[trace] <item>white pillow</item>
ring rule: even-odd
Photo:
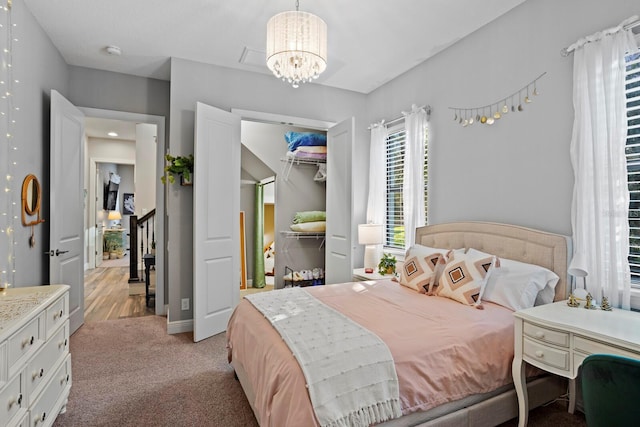
[[[483,253],[479,251],[470,251],[466,252],[462,249],[453,251],[449,256],[445,267],[439,281],[439,285],[437,291],[437,295],[449,298],[464,304],[480,308],[486,282],[491,275],[498,258],[493,255]]]
[[[483,300],[493,302],[516,311],[534,306],[537,298],[549,289],[551,293],[551,299],[547,301],[552,303],[555,293],[555,287],[559,279],[557,275],[546,268],[501,257],[499,267],[494,269],[487,282],[483,295]],[[544,300],[548,300],[548,295],[544,294]],[[471,251],[480,252],[473,249],[468,249]]]
[[[446,262],[446,254],[449,250],[445,249],[433,248],[417,244],[406,250],[405,259],[401,271],[400,280],[400,284],[423,293],[429,294],[433,291],[432,286],[437,280]]]

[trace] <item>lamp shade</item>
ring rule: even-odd
[[[383,224],[360,224],[358,227],[358,236],[359,244],[368,245],[378,245],[383,243]]]
[[[588,275],[586,258],[583,252],[575,253],[571,262],[568,269],[568,273],[573,276],[578,277],[585,277]]]
[[[296,10],[279,13],[269,20],[267,26],[267,35],[266,58],[268,67],[276,77],[290,82],[294,87],[298,87],[300,82],[306,82],[317,77],[325,70],[327,63],[327,27],[325,22],[317,16],[309,13]]]
[[[121,213],[119,211],[115,211],[115,210],[113,211],[109,211],[108,218],[108,220],[118,220],[122,219]]]

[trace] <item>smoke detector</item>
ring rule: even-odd
[[[120,56],[121,54],[121,50],[120,48],[116,46],[110,45],[105,48],[106,52],[110,55],[116,56]]]

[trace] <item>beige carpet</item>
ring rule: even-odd
[[[59,416],[53,426],[227,426],[231,427],[257,426],[255,418],[227,360],[225,335],[221,334],[195,344],[190,333],[166,335],[166,318],[158,316],[147,317],[103,321],[83,325],[71,338],[72,371],[73,383],[66,413]]]
[[[248,427],[257,426],[254,416],[238,382],[234,378],[233,370],[227,362],[224,333],[194,344],[191,333],[166,335],[166,318],[158,316],[147,317],[102,321],[83,325],[71,338],[72,369],[73,381],[67,412],[59,416],[53,426],[177,426]],[[571,415],[566,412],[566,403],[560,402],[530,412],[529,427],[586,427],[583,414]],[[517,420],[511,420],[500,427],[517,426]]]

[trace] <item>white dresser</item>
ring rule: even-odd
[[[65,411],[71,385],[71,356],[69,352],[69,285],[50,285],[37,287],[13,288],[0,292],[0,426],[30,426],[34,427],[51,426],[58,414]]]

